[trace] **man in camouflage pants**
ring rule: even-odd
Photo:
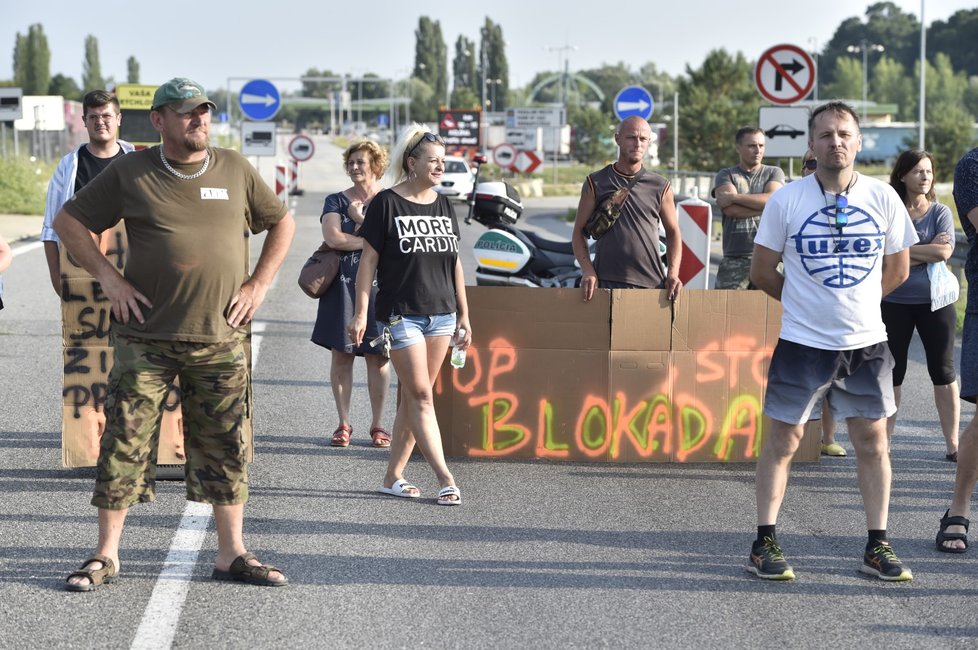
[[[155,92],[150,118],[163,144],[121,157],[67,202],[56,217],[54,228],[71,253],[99,282],[112,307],[111,339],[114,353],[106,403],[106,429],[101,442],[93,504],[99,508],[99,539],[95,554],[67,578],[68,591],[90,591],[115,578],[119,567],[119,543],[129,506],[155,499],[156,452],[166,392],[176,378],[180,381],[187,457],[185,469],[187,499],[212,504],[219,545],[212,578],[269,586],[285,585],[285,574],[248,553],[243,541],[243,511],[248,497],[247,448],[242,431],[243,420],[249,415],[248,361],[244,346],[246,327],[261,304],[291,242],[295,227],[291,215],[246,159],[233,151],[208,147],[211,102],[197,83],[176,77]],[[122,275],[96,249],[89,231],[102,232],[124,218],[130,249]],[[247,244],[245,229],[268,233],[252,276],[246,275]]]

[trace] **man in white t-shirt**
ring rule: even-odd
[[[867,521],[868,539],[860,571],[887,581],[911,581],[912,573],[896,556],[886,537],[891,478],[885,420],[896,411],[892,383],[892,361],[880,309],[881,298],[901,284],[909,275],[909,247],[918,240],[902,201],[889,185],[854,171],[855,157],[862,145],[857,114],[843,102],[830,102],[814,109],[809,121],[810,146],[817,160],[817,172],[778,191],[767,201],[755,239],[751,273],[752,283],[783,303],[782,330],[770,364],[764,411],[773,421],[756,467],[758,529],[747,570],[764,579],[789,580],[795,577],[776,539],[775,524],[787,485],[790,462],[802,439],[804,423],[817,415],[824,396],[836,419],[846,418],[858,465],[859,485]],[[783,261],[783,276],[777,269]]]

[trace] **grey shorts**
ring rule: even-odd
[[[896,412],[892,381],[893,359],[885,341],[859,349],[838,351],[819,349],[780,339],[771,359],[765,396],[764,413],[774,419],[790,424],[800,424],[812,419],[821,419],[821,401],[825,396],[836,420],[854,417],[876,420],[885,418]]]

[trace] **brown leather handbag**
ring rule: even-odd
[[[307,296],[316,299],[322,297],[335,280],[339,272],[340,254],[323,242],[319,247],[307,260],[300,271],[298,279],[298,285]]]

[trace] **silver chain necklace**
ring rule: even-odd
[[[163,145],[161,144],[159,149],[161,162],[168,171],[176,177],[183,180],[192,180],[197,178],[204,174],[208,168],[209,164],[209,150],[205,150],[205,158],[201,167],[197,172],[189,175],[179,172],[170,165],[164,154]]]

